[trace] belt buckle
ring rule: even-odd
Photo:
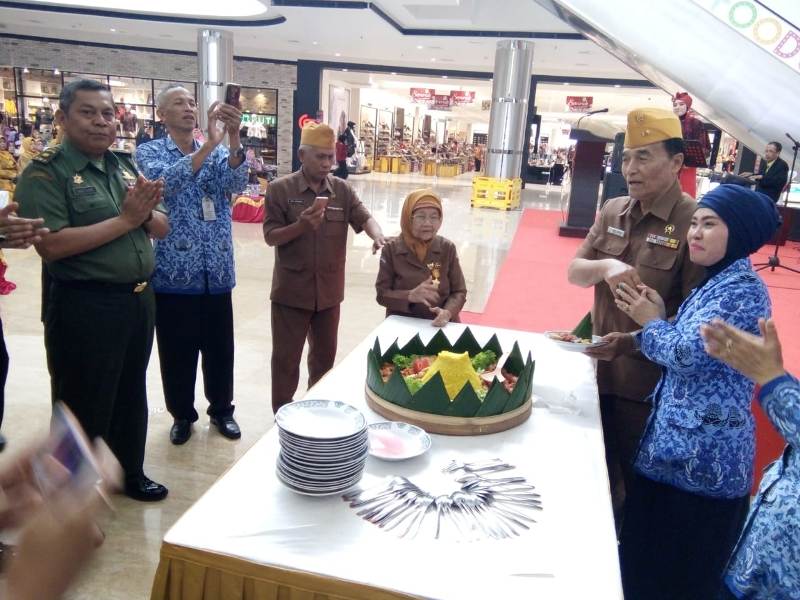
[[[133,290],[133,293],[137,294],[140,293],[145,290],[148,285],[148,282],[144,281],[146,282],[141,282],[136,285]]]

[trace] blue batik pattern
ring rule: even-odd
[[[228,163],[228,150],[218,145],[207,158],[197,173],[192,172],[191,156],[184,155],[170,137],[152,141],[138,147],[135,154],[138,166],[147,179],[163,178],[165,182],[164,204],[167,208],[171,230],[166,238],[155,242],[155,269],[152,279],[152,284],[156,292],[184,294],[227,293],[235,286],[234,253],[232,241],[230,195],[243,191],[247,182],[248,166],[244,163],[236,169],[231,169]],[[205,196],[214,202],[216,220],[206,222],[203,218],[202,201]]]
[[[800,596],[800,456],[797,451],[800,446],[800,383],[793,377],[786,375],[767,383],[760,393],[760,402],[770,420],[788,443],[781,458],[770,465],[765,473],[746,525],[726,570],[725,580],[732,593],[739,598],[763,600],[797,600]]]
[[[733,263],[691,293],[679,309],[673,323],[657,319],[646,324],[641,333],[641,350],[652,361],[664,367],[664,372],[652,397],[654,408],[646,428],[635,463],[636,470],[648,478],[703,496],[721,498],[738,498],[747,494],[752,484],[752,468],[754,452],[754,422],[750,408],[754,384],[743,375],[707,354],[699,330],[701,325],[717,317],[750,333],[758,333],[757,319],[770,315],[770,304],[766,286],[753,271],[748,258]]]

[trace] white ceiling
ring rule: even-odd
[[[365,9],[271,7],[260,18],[286,17],[286,22],[275,26],[219,28],[233,31],[236,55],[289,60],[307,59],[457,70],[491,71],[497,38],[403,35],[373,11]],[[0,32],[57,39],[80,40],[123,45],[195,51],[198,25],[179,24],[59,13],[36,10],[0,8]],[[375,4],[405,28],[513,31],[575,32],[532,0],[378,0]],[[586,77],[641,79],[639,75],[589,40],[537,40],[534,44],[534,72],[538,74]]]

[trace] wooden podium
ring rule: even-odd
[[[606,144],[614,140],[599,136],[585,129],[577,129],[573,128],[570,135],[571,139],[577,140],[574,159],[568,208],[567,221],[560,226],[558,235],[566,237],[586,237],[596,217],[599,188],[603,173],[603,162]]]

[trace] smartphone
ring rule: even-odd
[[[103,482],[100,468],[91,449],[90,443],[73,413],[61,401],[53,405],[53,411],[50,435],[41,452],[32,459],[33,474],[42,493],[47,497],[67,485],[79,488],[88,488]],[[54,469],[66,470],[66,478],[54,474]]]
[[[320,210],[320,209],[324,210],[327,206],[329,201],[328,197],[321,196],[317,196],[314,201],[312,208],[314,210]]]
[[[241,103],[240,98],[241,88],[239,85],[232,83],[227,83],[225,89],[224,102],[229,105],[233,106],[238,109],[241,109]]]

